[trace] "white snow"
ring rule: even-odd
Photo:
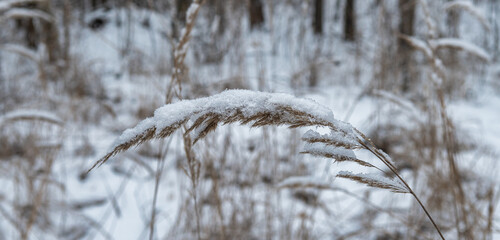
[[[288,94],[276,93],[268,93],[245,90],[228,90],[219,94],[209,97],[190,100],[184,100],[158,108],[155,112],[153,117],[144,120],[135,127],[127,130],[115,141],[112,148],[130,141],[138,135],[149,129],[155,128],[155,135],[160,134],[161,130],[168,126],[179,124],[183,123],[192,116],[200,116],[209,113],[214,113],[229,117],[238,110],[246,117],[262,112],[270,113],[281,112],[283,107],[287,107],[309,114],[314,118],[326,122],[334,122],[333,114],[331,110],[310,99],[300,99]],[[294,116],[285,116],[289,121],[293,122]],[[342,129],[346,126],[340,126]]]
[[[485,18],[485,15],[483,11],[479,8],[475,6],[473,2],[469,1],[457,0],[459,1],[453,1],[446,3],[444,7],[448,10],[455,9],[461,9],[465,11],[470,13],[470,14],[478,19],[485,28],[489,31],[490,29],[489,21]]]
[[[4,45],[0,45],[0,49],[4,49],[4,50],[16,53],[28,58],[36,62],[40,61],[40,58],[38,53],[24,46],[16,44],[2,44]]]
[[[309,143],[305,144],[303,152],[318,156],[321,156],[331,158],[335,158],[338,162],[345,161],[351,161],[357,159],[355,154],[353,150],[340,147],[335,147],[330,145],[326,145],[323,143],[317,142],[313,142],[315,143]]]
[[[77,212],[99,227],[84,229],[90,233],[87,238],[98,232],[95,238],[146,239],[154,181],[146,177],[124,177],[113,172],[114,167],[134,169],[134,174],[141,173],[142,168],[129,159],[131,154],[123,154],[112,163],[96,171],[84,181],[78,180],[79,171],[84,171],[89,162],[94,162],[124,128],[142,120],[136,127],[126,130],[115,142],[125,142],[153,127],[157,130],[185,119],[193,120],[205,113],[202,108],[229,114],[234,108],[241,107],[249,114],[251,109],[273,109],[274,103],[290,103],[287,97],[273,97],[266,93],[254,94],[239,90],[212,98],[183,101],[157,109],[153,117],[144,120],[135,114],[140,104],[159,106],[163,101],[166,83],[170,80],[170,56],[173,47],[169,12],[155,12],[131,7],[131,19],[127,20],[124,8],[98,12],[110,22],[102,29],[95,31],[77,24],[72,25],[72,52],[82,59],[81,65],[91,63],[98,78],[102,79],[110,99],[121,99],[111,106],[118,117],[102,122],[85,124],[66,122],[63,139],[45,140],[40,145],[48,146],[61,143],[63,150],[57,159],[53,182],[65,187],[64,197],[70,201],[87,198],[91,196],[115,198],[117,206],[113,207],[109,204]],[[306,141],[318,137],[352,144],[352,125],[334,119],[329,109],[335,109],[335,116],[351,123],[367,134],[375,124],[389,122],[411,128],[408,118],[379,116],[380,108],[393,108],[393,104],[370,96],[358,98],[370,85],[373,73],[377,67],[375,56],[379,49],[394,47],[378,45],[378,28],[371,25],[376,22],[365,13],[372,12],[371,4],[359,4],[359,41],[362,51],[357,58],[353,47],[340,40],[341,23],[326,27],[324,37],[319,44],[310,32],[307,3],[303,1],[304,15],[297,16],[295,6],[277,3],[267,14],[272,14],[272,22],[266,21],[266,31],[250,31],[245,24],[240,26],[231,21],[225,26],[232,35],[236,26],[242,35],[234,38],[234,46],[227,46],[228,53],[219,65],[201,64],[189,58],[200,42],[194,34],[186,61],[193,82],[206,83],[208,94],[213,94],[212,84],[222,79],[240,78],[252,89],[257,89],[257,79],[265,79],[263,91],[292,93],[297,96],[312,98],[319,103],[295,98],[294,105],[308,112],[312,109],[323,118],[333,122],[340,132],[332,132],[319,128],[303,134]],[[478,148],[460,155],[459,167],[482,174],[493,183],[498,183],[500,134],[497,122],[500,118],[497,73],[491,70],[491,76],[472,71],[467,73],[467,83],[475,89],[464,89],[473,96],[480,95],[481,101],[467,100],[458,102],[449,101],[448,109],[457,128],[466,129],[470,136],[458,133],[457,137],[471,139]],[[256,183],[250,190],[221,186],[222,198],[248,194],[246,201],[256,201],[255,217],[257,225],[266,213],[264,204],[293,221],[298,213],[311,213],[306,221],[314,222],[313,232],[323,234],[318,239],[341,236],[363,226],[355,218],[369,207],[359,204],[346,194],[333,191],[321,191],[318,208],[308,208],[281,194],[269,202],[268,186]],[[178,219],[184,217],[182,208],[188,189],[188,180],[178,167],[182,154],[182,144],[173,136],[173,144],[169,146],[157,209],[158,215],[156,237],[174,239],[180,235],[169,238],[168,230],[177,228]],[[228,162],[219,170],[224,180],[240,177],[245,170],[251,169],[246,160],[260,158],[263,151],[261,131],[232,125],[207,138],[210,144],[229,145],[237,154],[229,154]],[[298,155],[309,176],[287,178],[279,183],[282,176],[272,175],[278,183],[271,185],[280,187],[331,188],[332,184],[327,179],[337,173],[338,168],[330,168],[332,159],[317,159],[308,155]],[[390,193],[386,191],[372,191],[365,199],[366,186],[343,180],[337,185],[382,208],[412,209],[413,200],[407,195]],[[483,43],[483,29],[474,20],[472,25],[462,17],[460,36],[470,42]],[[136,57],[145,62],[144,67],[150,71],[144,75],[126,74],[128,58],[120,53],[125,50],[145,54]],[[278,150],[277,156],[263,152],[264,171],[271,171],[268,166],[284,156],[286,161],[280,161],[278,169],[296,170],[287,158],[289,153],[287,148]],[[401,184],[378,174],[349,174],[401,190]],[[15,43],[2,45],[3,49],[21,54],[35,60],[42,55]],[[0,200],[3,207],[8,207],[14,195],[2,172]],[[9,60],[16,54],[7,53],[2,56],[2,71],[16,77],[18,62]],[[287,143],[291,132],[265,128],[272,141],[281,146]],[[319,86],[311,88],[304,87],[308,76],[309,63],[317,62]],[[75,156],[73,151],[85,137],[96,153],[85,156]],[[400,102],[397,107],[404,109],[411,108],[411,101],[403,102],[404,98],[387,92],[379,94],[391,102]],[[13,227],[0,218],[0,237],[15,238]],[[0,117],[1,128],[11,120],[24,118],[21,110],[16,115],[14,110]],[[381,211],[374,226],[385,230],[387,226],[396,226]],[[339,149],[332,150],[322,145],[316,145],[320,154],[333,153],[353,156],[351,151]],[[428,53],[433,48],[426,41],[415,38],[413,43]],[[0,0],[0,12],[13,7],[15,2],[30,2]],[[32,237],[51,239],[43,230],[35,230]],[[354,156],[371,161],[368,151],[357,151]],[[251,141],[258,143],[255,152],[242,151]],[[342,169],[361,171],[358,164],[342,164]],[[141,154],[132,154],[154,168],[154,162]],[[210,191],[210,181],[203,180],[199,192]],[[397,4],[385,3],[390,14],[397,14]],[[211,145],[207,148],[217,158],[222,150]],[[123,48],[127,31],[131,31],[129,48]],[[319,59],[314,59],[310,54],[313,48],[320,49]],[[97,15],[98,11],[85,14],[86,23]],[[325,9],[334,9],[335,1],[325,1]],[[140,23],[146,16],[151,26],[145,29]],[[166,66],[165,73],[155,72],[154,66]],[[230,213],[229,202],[223,202],[224,214]],[[204,153],[205,141],[197,145],[200,155]],[[0,90],[17,80],[1,82]],[[192,16],[196,6],[191,5],[186,17]],[[333,19],[333,11],[326,11],[325,19]],[[37,110],[26,109],[30,120]],[[447,69],[437,58],[435,64],[441,69]],[[115,207],[121,210],[121,216],[112,214]],[[68,222],[81,220],[68,214]],[[204,216],[214,217],[211,213],[207,214],[205,205],[202,211]],[[221,133],[228,133],[228,142],[219,141],[225,136]],[[476,8],[486,15],[483,4]],[[442,81],[437,74],[431,72],[432,78]],[[475,82],[470,79],[485,78],[484,82]],[[187,52],[187,45],[175,54]],[[54,114],[46,112],[51,118],[61,120]],[[124,27],[129,20],[133,23],[131,28]],[[416,107],[412,112],[423,118]],[[198,17],[197,24],[202,24],[205,19]],[[294,139],[301,135],[302,130],[298,129]],[[204,155],[199,158],[203,165],[206,159]],[[187,239],[194,237],[187,233],[183,237]],[[498,218],[500,213],[497,209],[494,215]],[[325,214],[322,209],[333,210]],[[36,73],[27,77],[35,79]],[[255,236],[264,236],[260,231]]]
[[[13,0],[11,1],[4,1],[0,2],[0,12],[9,10],[11,8],[14,6],[24,4],[22,3],[27,3],[41,1],[43,0]]]
[[[438,39],[430,40],[429,43],[432,47],[432,48],[436,49],[444,47],[451,48],[457,48],[466,51],[471,54],[476,56],[486,61],[490,61],[491,59],[490,55],[483,49],[479,47],[474,44],[468,42],[461,39],[455,38],[442,38]]]
[[[4,21],[11,18],[40,18],[46,21],[52,22],[54,19],[53,17],[45,12],[39,10],[22,8],[12,8],[7,11],[1,15],[0,21]]]
[[[332,188],[331,183],[328,182],[320,178],[308,176],[295,176],[293,177],[289,177],[280,182],[276,187],[279,188],[311,188],[324,189],[328,189]]]
[[[412,46],[418,50],[422,51],[426,56],[430,58],[433,56],[433,52],[431,48],[430,49],[428,45],[426,42],[415,37],[409,36],[401,36],[401,38],[402,38],[406,41]]]
[[[403,193],[409,193],[408,189],[404,185],[398,181],[384,177],[378,173],[360,173],[356,174],[349,171],[340,171],[337,175],[337,177],[352,179],[353,178],[359,178],[364,183],[370,186],[375,187],[387,188],[394,192]]]
[[[61,125],[64,124],[63,120],[61,119],[56,115],[50,112],[40,110],[30,109],[22,109],[18,110],[15,110],[7,113],[3,115],[0,115],[0,126],[10,121],[17,120],[38,120],[50,122]]]
[[[189,24],[194,20],[194,15],[199,8],[200,8],[200,4],[194,2],[192,3],[191,3],[186,13],[186,23]]]
[[[352,136],[339,132],[330,132],[327,134],[321,134],[313,130],[308,130],[302,137],[303,140],[309,142],[326,141],[330,144],[336,146],[348,147],[353,148],[359,147],[359,144],[356,139]]]
[[[382,90],[374,90],[373,93],[375,95],[388,100],[389,101],[399,106],[413,117],[413,119],[419,122],[424,123],[426,119],[424,117],[421,111],[410,101],[402,97],[390,92]]]

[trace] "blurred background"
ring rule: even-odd
[[[194,154],[187,160],[181,131],[171,137],[147,143],[119,155],[87,175],[89,167],[105,154],[114,141],[124,130],[153,115],[155,109],[169,102],[208,96],[230,89],[248,89],[269,92],[282,92],[314,100],[332,109],[336,119],[349,122],[362,131],[381,149],[391,156],[401,173],[421,198],[447,239],[500,239],[500,166],[500,124],[500,0],[454,1],[442,0],[207,0],[200,2],[199,10],[187,0],[0,0],[0,239],[401,239],[438,239],[438,234],[412,196],[367,187],[334,177],[340,169],[364,170],[347,164],[300,154],[302,148],[301,135],[308,130],[279,127],[252,128],[236,125],[222,126],[192,147]],[[282,184],[288,179],[314,179],[313,184]],[[185,60],[175,60],[180,47],[186,51]],[[170,101],[165,96],[173,87],[178,94]],[[370,155],[359,153],[362,158],[370,159]]]

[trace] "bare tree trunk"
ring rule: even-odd
[[[65,61],[65,65],[67,66],[69,62],[70,54],[70,49],[71,39],[70,33],[71,15],[72,9],[70,0],[64,0],[63,11],[63,20],[64,42],[62,52],[62,57]]]
[[[40,39],[39,34],[37,34],[34,22],[35,20],[32,18],[19,18],[21,19],[16,19],[15,24],[16,22],[16,27],[24,36],[24,42],[28,48],[35,50],[38,48],[38,43],[39,45]],[[19,7],[30,9],[37,8],[37,7],[36,3],[23,3],[25,4],[20,4]]]
[[[227,20],[226,11],[225,7],[228,1],[212,0],[208,0],[205,5],[208,10],[208,21],[210,28],[210,33],[206,39],[206,41],[201,41],[204,46],[200,57],[204,62],[211,63],[221,62],[228,48],[228,43],[224,36],[226,30]]]
[[[448,35],[449,37],[458,38],[459,36],[459,34],[458,23],[460,19],[460,15],[458,11],[455,9],[450,9],[447,14],[446,21],[448,29]]]
[[[36,50],[40,41],[39,36],[36,32],[34,21],[31,17],[26,19],[20,19],[17,24],[19,28],[23,29],[24,33],[24,39],[26,44],[28,48]]]
[[[401,91],[404,93],[409,91],[410,87],[410,83],[412,76],[411,65],[411,61],[413,49],[407,42],[402,39],[398,39],[398,64],[401,76]],[[400,35],[401,34],[410,36],[414,35],[414,20],[416,0],[399,0],[399,5],[398,3],[400,17],[399,28]]]
[[[356,40],[356,23],[355,4],[355,0],[346,0],[346,3],[344,11],[344,40],[352,42]]]
[[[56,24],[54,19],[54,21],[41,21],[41,35],[43,43],[46,45],[47,49],[48,59],[49,63],[55,63],[61,56],[61,47],[59,41],[59,37],[57,28]],[[52,11],[50,1],[45,1],[40,3],[39,1],[38,6],[40,10],[52,15]]]
[[[176,0],[176,20],[184,25],[186,21],[186,13],[191,3],[191,0]]]
[[[7,85],[5,79],[4,81],[3,76],[2,59],[2,55],[0,52],[0,84],[1,88],[0,93],[0,99],[3,103],[5,100],[3,98],[4,92],[5,94],[5,89],[7,89]],[[0,111],[2,110],[0,107]]]
[[[315,0],[314,3],[314,16],[313,25],[314,33],[320,35],[322,34],[323,30],[323,20],[322,22],[323,14],[323,0]]]
[[[217,20],[217,27],[216,32],[219,36],[224,34],[227,22],[226,12],[225,7],[227,3],[226,1],[214,0],[208,0],[205,5],[209,10],[209,20],[213,22],[213,21]]]
[[[464,74],[464,67],[461,61],[460,56],[455,49],[446,49],[446,51],[440,51],[441,59],[449,71],[448,72],[450,78],[446,79],[454,79],[451,81],[444,81],[442,87],[446,94],[465,94],[465,89],[463,89],[466,80],[465,78],[466,74]],[[460,12],[456,9],[451,8],[447,12],[446,21],[447,33],[447,37],[455,38],[459,38],[459,30]]]
[[[99,8],[102,7],[106,6],[107,2],[107,0],[91,0],[91,9],[93,9],[94,10]]]
[[[500,28],[498,24],[497,17],[497,15],[500,11],[499,7],[496,1],[497,0],[490,0],[489,4],[492,14],[491,13],[492,16],[490,21],[492,22],[492,30],[493,42],[492,46],[493,54],[493,60],[495,63],[498,59],[500,48]]]
[[[340,19],[340,11],[341,1],[343,0],[335,0],[334,14],[333,18],[334,22],[338,22]]]
[[[264,23],[265,19],[264,18],[263,5],[261,1],[262,0],[249,0],[249,7],[250,25],[251,29],[253,29],[261,27]]]
[[[216,7],[215,5],[216,10],[216,14],[220,17],[218,30],[218,34],[223,35],[225,31],[227,18],[226,15],[225,4],[226,6],[225,1],[216,1]]]
[[[40,43],[44,43],[47,48],[47,51],[49,63],[55,63],[58,58],[61,57],[61,47],[59,41],[58,32],[55,20],[49,21],[42,19],[27,18],[25,19],[21,19],[16,22],[17,26],[20,30],[24,32],[24,39],[28,48],[37,49]],[[52,10],[50,5],[50,1],[41,1],[34,3],[30,3],[23,5],[24,8],[28,8],[35,9],[42,11],[52,16]],[[36,23],[40,23],[39,25],[34,22],[37,21]],[[38,29],[37,26],[41,26]]]
[[[172,22],[173,34],[173,38],[176,39],[178,38],[180,34],[180,29],[185,26],[186,20],[186,13],[191,3],[191,0],[176,0],[175,11],[175,21]]]

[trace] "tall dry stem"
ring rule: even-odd
[[[324,127],[330,129],[330,134],[323,135],[311,130],[304,135],[303,140],[307,142],[304,153],[335,159],[335,161],[347,161],[357,163],[363,166],[381,170],[372,164],[357,158],[352,150],[361,149],[368,150],[382,162],[398,179],[393,180],[380,175],[353,174],[346,172],[340,172],[337,176],[350,179],[377,188],[389,189],[394,192],[409,193],[415,198],[443,240],[445,238],[423,203],[405,180],[400,175],[389,157],[379,149],[362,133],[349,124],[335,120],[330,110],[310,100],[297,99],[288,95],[263,93],[241,90],[231,90],[211,97],[192,100],[187,100],[164,106],[156,111],[154,116],[141,122],[134,128],[125,131],[115,144],[111,151],[93,165],[89,172],[95,167],[101,165],[114,155],[154,138],[166,138],[182,127],[184,131],[184,139],[185,151],[188,163],[186,174],[191,179],[192,189],[191,193],[196,205],[197,199],[196,190],[200,172],[200,162],[196,160],[191,150],[194,143],[216,129],[221,124],[227,124],[237,122],[255,127],[271,125],[286,125],[292,128],[311,126]],[[191,122],[191,127],[186,127],[187,122]]]

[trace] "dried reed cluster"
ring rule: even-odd
[[[168,137],[185,124],[189,125],[184,134],[190,136],[194,143],[216,129],[221,124],[239,123],[257,127],[269,125],[285,125],[291,128],[305,127],[310,126],[325,127],[331,130],[329,134],[324,135],[312,130],[308,131],[302,138],[306,143],[303,153],[330,158],[340,162],[346,161],[353,162],[366,167],[375,168],[382,172],[383,170],[368,162],[357,158],[353,150],[362,149],[369,151],[381,161],[397,178],[391,179],[386,177],[382,174],[355,174],[341,170],[337,177],[345,178],[377,188],[386,189],[399,193],[409,193],[413,195],[427,215],[440,235],[444,239],[438,227],[418,197],[397,171],[389,156],[379,149],[362,133],[349,124],[334,119],[333,114],[329,109],[311,100],[299,99],[287,94],[276,94],[257,92],[245,90],[230,90],[210,97],[183,101],[163,106],[156,110],[154,116],[144,120],[135,127],[127,130],[118,138],[110,151],[90,168],[89,172],[97,166],[101,165],[114,155],[152,139],[158,139]]]

